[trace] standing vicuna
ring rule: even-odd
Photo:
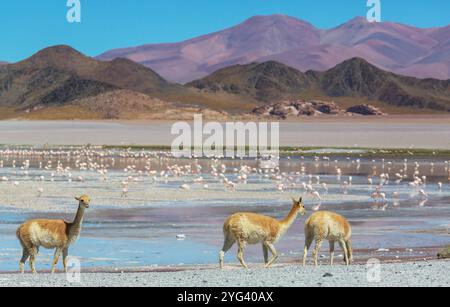
[[[41,246],[47,249],[56,249],[52,265],[52,273],[55,272],[56,267],[62,252],[64,269],[67,273],[67,259],[69,246],[77,240],[81,231],[84,213],[86,208],[89,208],[90,200],[88,196],[85,195],[75,199],[79,202],[78,210],[74,221],[70,223],[63,220],[30,220],[21,225],[17,230],[16,234],[23,248],[23,255],[19,265],[21,273],[24,273],[24,266],[29,257],[30,259],[30,266],[32,273],[36,274],[35,261],[38,253]]]
[[[351,226],[347,220],[342,216],[335,213],[325,211],[321,211],[314,214],[308,218],[305,224],[305,244],[303,262],[304,267],[306,263],[308,251],[313,241],[316,240],[316,245],[313,254],[314,262],[317,267],[318,263],[318,255],[323,241],[328,239],[330,247],[330,259],[331,264],[333,266],[335,242],[338,242],[344,253],[344,260],[347,266],[353,261],[353,254],[351,242],[351,237],[352,233]]]
[[[237,213],[229,217],[226,221],[223,228],[224,234],[224,244],[220,254],[220,267],[223,268],[225,253],[231,249],[236,241],[238,244],[238,259],[244,268],[248,268],[243,257],[246,244],[262,244],[264,253],[265,267],[268,268],[277,260],[278,256],[277,252],[273,244],[279,240],[292,225],[299,213],[303,216],[306,211],[301,197],[299,201],[293,200],[293,206],[287,217],[280,222],[274,218],[252,213]],[[272,254],[272,258],[269,262],[268,255],[269,249]]]

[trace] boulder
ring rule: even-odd
[[[339,108],[337,104],[333,102],[329,102],[316,100],[311,101],[295,100],[291,101],[287,100],[267,105],[261,106],[253,110],[252,113],[257,115],[279,117],[277,118],[285,119],[291,116],[307,116],[330,115],[345,114],[345,112]]]
[[[366,104],[362,104],[360,105],[356,105],[351,107],[347,109],[347,112],[350,113],[362,115],[367,116],[372,116],[385,115],[381,110],[371,105]]]
[[[264,105],[259,107],[258,107],[253,110],[252,113],[258,115],[269,115],[272,108],[272,107],[268,105]]]
[[[281,118],[282,119],[287,119],[289,109],[281,105],[277,105],[271,110],[270,115]]]
[[[439,260],[440,259],[450,259],[450,247],[446,247],[448,248],[445,248],[439,252],[437,256]]]
[[[321,113],[324,114],[331,115],[335,115],[343,113],[343,112],[335,102],[327,102],[321,101],[315,100],[317,101],[312,101],[312,103],[315,109]]]
[[[379,115],[386,115],[380,110],[373,106],[367,104],[363,105],[358,105],[350,107],[347,111],[342,110],[335,102],[331,101],[311,100],[313,101],[295,100],[292,101],[288,100],[280,102],[264,105],[253,110],[252,113],[261,116],[270,116],[282,119],[287,119],[288,117],[299,116],[308,116],[331,115],[349,115],[356,114],[368,116]]]

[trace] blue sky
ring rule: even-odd
[[[148,43],[175,42],[230,27],[254,15],[285,14],[309,21],[319,28],[330,28],[347,21],[356,16],[365,16],[367,11],[366,0],[183,0],[80,0],[82,5],[82,22],[78,24],[69,24],[66,20],[66,0],[35,0],[31,1],[3,0],[0,3],[0,25],[2,30],[1,37],[0,60],[14,62],[22,59],[45,47],[58,44],[68,44],[86,54],[94,56],[113,48],[126,47]],[[450,0],[382,0],[382,20],[387,21],[394,21],[421,27],[431,27],[450,25]]]

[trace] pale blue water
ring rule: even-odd
[[[79,257],[84,268],[96,268],[103,267],[114,268],[192,264],[217,264],[218,252],[223,244],[222,225],[227,216],[238,211],[250,211],[269,215],[279,218],[285,217],[290,208],[290,204],[286,202],[286,197],[263,198],[244,203],[237,199],[216,199],[211,191],[211,199],[200,201],[179,201],[175,204],[162,202],[147,207],[122,209],[112,208],[93,208],[88,211],[80,240],[70,250],[70,255]],[[367,196],[367,201],[362,202],[348,201],[324,201],[321,209],[335,211],[344,215],[352,222],[354,235],[353,239],[355,250],[387,248],[417,249],[423,247],[441,246],[450,244],[450,235],[445,230],[450,224],[450,188],[445,167],[441,162],[436,161],[435,171],[431,173],[421,172],[428,177],[427,191],[431,197],[424,207],[419,206],[420,200],[410,194],[411,189],[405,181],[399,184],[392,181],[382,189],[389,194],[397,190],[402,195],[398,207],[393,207],[391,198],[387,211],[372,210],[376,206]],[[0,271],[16,271],[21,253],[20,246],[15,236],[15,230],[24,221],[31,218],[66,218],[66,215],[42,212],[36,213],[10,209],[0,209]],[[338,164],[344,170],[342,181],[353,175],[353,184],[349,193],[353,195],[369,195],[373,188],[368,185],[367,176],[374,170],[372,161],[362,161],[361,168],[356,169],[353,163],[344,160]],[[306,217],[300,217],[282,240],[276,245],[283,259],[299,259],[303,246],[303,223]],[[331,162],[316,167],[311,159],[303,162],[310,173],[320,175],[322,181],[331,185],[338,182],[334,172],[335,164]],[[37,262],[38,270],[49,269],[53,253],[42,249]],[[247,262],[262,261],[261,246],[250,246],[246,253]],[[261,193],[274,192],[267,190],[267,179],[252,175],[248,182],[261,183],[260,189],[257,184],[254,189]],[[298,172],[299,162],[283,160],[281,165],[283,171]],[[178,188],[183,180],[164,185],[168,191]],[[235,248],[226,256],[226,262],[236,262]],[[402,258],[420,254],[405,251],[397,255]],[[397,168],[401,168],[402,162],[398,160],[389,173],[395,173]],[[180,241],[176,239],[176,234],[186,234],[186,240]],[[39,171],[30,168],[30,177],[39,175]],[[332,186],[330,193],[340,192],[340,186]],[[3,168],[0,173],[11,175],[11,169]],[[438,191],[437,182],[444,182],[443,191]],[[325,255],[328,247],[325,243],[323,251]],[[363,252],[355,258],[366,256]],[[208,180],[208,174],[203,175]],[[91,184],[86,180],[85,185]]]

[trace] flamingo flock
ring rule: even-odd
[[[35,183],[36,198],[42,198],[48,196],[46,188],[49,184],[64,182],[69,185],[78,184],[88,185],[94,181],[107,183],[118,198],[126,201],[137,195],[142,187],[151,190],[153,186],[172,188],[176,184],[175,188],[184,193],[203,192],[211,196],[218,192],[239,194],[258,184],[264,185],[263,192],[273,199],[279,198],[278,193],[285,193],[295,195],[302,193],[314,212],[321,210],[324,204],[336,201],[352,200],[356,196],[361,200],[374,204],[374,208],[385,211],[392,205],[397,208],[403,198],[416,199],[422,207],[432,197],[446,190],[450,178],[449,161],[422,162],[403,160],[388,161],[384,159],[376,160],[363,160],[359,158],[333,158],[325,156],[317,156],[309,158],[292,156],[277,163],[272,161],[249,159],[226,159],[222,158],[202,159],[195,157],[181,159],[173,157],[170,152],[150,150],[116,149],[105,149],[101,147],[76,147],[55,149],[13,148],[0,149],[0,187],[10,186],[14,190],[10,193],[20,193],[22,181],[27,180]],[[440,174],[440,182],[434,183],[429,180],[438,170]],[[111,176],[120,179],[111,181]]]

